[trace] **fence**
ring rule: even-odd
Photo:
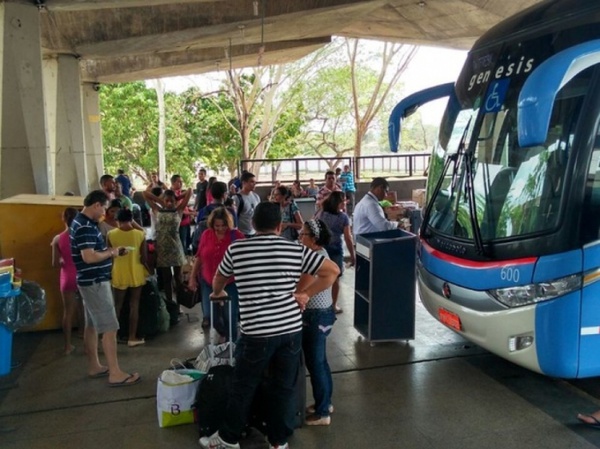
[[[240,161],[240,170],[245,169],[255,174],[259,183],[272,183],[276,180],[287,182],[298,180],[305,182],[312,178],[318,181],[322,180],[326,171],[349,165],[354,173],[357,180],[368,180],[377,176],[389,178],[403,178],[423,175],[427,170],[430,152],[406,152],[389,155],[350,157],[274,159],[264,159],[244,160]],[[257,172],[256,167],[260,167]]]

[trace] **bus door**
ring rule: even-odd
[[[600,371],[600,359],[598,355],[600,351],[600,128],[599,126],[591,157],[585,184],[585,192],[582,211],[581,230],[583,240],[591,242],[583,246],[583,281],[581,315],[580,342],[580,370],[579,377],[586,377],[590,375],[597,375]]]

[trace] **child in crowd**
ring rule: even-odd
[[[147,265],[147,247],[144,232],[136,229],[132,226],[133,216],[132,211],[122,208],[117,215],[118,228],[109,231],[107,235],[107,245],[114,248],[123,247],[128,249],[128,253],[117,258],[113,261],[111,282],[115,301],[116,316],[119,317],[124,300],[129,292],[129,310],[128,347],[135,347],[145,343],[144,339],[139,339],[137,335],[140,295],[150,270]]]
[[[122,206],[120,199],[112,199],[109,205],[104,216],[104,220],[99,223],[98,227],[105,240],[107,235],[109,231],[118,227],[117,218],[117,213],[121,210]]]
[[[51,243],[52,251],[52,263],[53,267],[60,267],[60,290],[62,299],[63,307],[62,327],[64,336],[64,355],[70,355],[76,347],[72,344],[72,332],[73,322],[76,317],[82,314],[82,305],[77,299],[76,268],[72,258],[70,242],[70,233],[69,229],[72,222],[78,212],[76,208],[68,207],[62,212],[62,220],[65,225],[65,230],[54,237]]]

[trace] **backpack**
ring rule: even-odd
[[[170,328],[170,316],[165,303],[161,295],[160,297],[159,306],[158,304],[159,309],[158,322],[159,332],[163,333],[168,331]]]
[[[244,206],[244,201],[242,196],[240,193],[236,193],[235,195],[237,198],[238,199],[237,214],[238,220],[240,216],[240,215],[243,210]]]
[[[160,313],[160,304],[162,301],[155,279],[149,278],[142,289],[139,305],[139,313],[137,333],[138,337],[146,338],[150,338],[161,332]],[[129,295],[124,300],[119,319],[119,324],[120,328],[118,332],[119,337],[126,340],[129,335],[129,318],[130,314],[129,305]]]

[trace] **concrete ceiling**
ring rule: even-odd
[[[169,76],[196,74],[228,68],[230,64],[235,68],[258,65],[262,46],[261,64],[268,65],[288,62],[301,58],[328,43],[333,35],[460,49],[468,49],[479,36],[499,21],[541,0],[300,0],[112,0],[31,0],[40,5],[42,45],[45,56],[50,57],[57,54],[70,54],[80,57],[83,81],[92,82],[121,82]]]

